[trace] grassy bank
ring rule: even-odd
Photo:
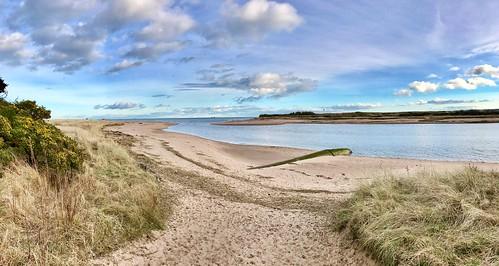
[[[76,139],[82,149],[88,154],[88,158],[84,164],[82,172],[57,189],[51,185],[48,176],[19,159],[4,170],[4,177],[0,179],[0,265],[47,264],[83,264],[93,257],[100,255],[113,249],[152,230],[161,228],[169,211],[169,200],[151,175],[142,169],[126,149],[109,139],[105,138],[101,130],[102,124],[78,122],[77,125],[66,123],[60,125],[66,134]]]
[[[337,230],[345,230],[369,252],[381,262],[388,265],[499,265],[499,174],[481,171],[474,168],[469,168],[459,173],[451,175],[443,175],[426,173],[412,178],[397,179],[393,178],[376,181],[371,185],[362,187],[344,206],[334,219]]]

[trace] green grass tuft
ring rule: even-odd
[[[352,198],[345,202],[341,210],[337,212],[334,221],[337,230],[346,230],[371,254],[381,262],[387,265],[499,265],[499,173],[481,171],[472,167],[458,173],[445,175],[425,173],[415,177],[402,179],[392,178],[383,179],[361,188]]]

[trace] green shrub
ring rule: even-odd
[[[43,120],[50,118],[50,111],[41,106],[38,106],[35,101],[23,101],[12,104],[0,99],[0,165],[2,168],[10,163],[15,158],[24,160],[41,172],[46,173],[53,185],[58,185],[73,178],[74,174],[82,169],[84,160],[86,156],[84,151],[81,149],[76,141],[66,136],[58,128]]]
[[[36,120],[46,119],[50,119],[51,117],[51,111],[47,110],[46,108],[42,106],[38,106],[35,101],[27,100],[23,100],[25,101],[15,102],[15,106],[23,113],[32,118]]]

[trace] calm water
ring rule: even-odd
[[[210,123],[228,120],[219,118],[215,119],[162,119],[168,121],[179,123],[167,130],[169,131],[190,134],[210,139],[239,144],[249,144],[283,146],[313,149],[317,150],[330,148],[343,147],[351,148],[355,156],[372,156],[406,158],[446,160],[463,160],[499,162],[499,124],[439,124],[429,125],[425,124],[411,125],[332,125],[318,124],[306,125],[300,124],[272,126],[215,126]]]

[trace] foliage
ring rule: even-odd
[[[24,160],[34,167],[42,172],[47,174],[53,184],[59,186],[61,183],[72,179],[75,173],[82,169],[85,154],[76,141],[66,136],[57,128],[42,119],[50,118],[50,111],[41,106],[38,106],[35,101],[23,101],[12,104],[2,99],[0,101],[0,165],[3,168],[16,158]]]
[[[7,94],[7,90],[8,84],[6,84],[4,80],[1,77],[0,80],[0,95],[5,96]]]
[[[64,133],[73,136],[89,156],[84,164],[83,171],[72,182],[66,183],[58,189],[54,189],[45,177],[33,168],[19,161],[6,169],[4,177],[0,179],[0,265],[91,265],[91,259],[122,246],[128,242],[154,230],[161,229],[170,210],[171,200],[152,175],[143,170],[127,150],[113,141],[104,137],[101,129],[102,125],[95,122],[77,122],[79,125],[58,124]]]
[[[466,170],[452,175],[426,174],[409,178],[390,178],[376,181],[372,184],[361,188],[344,206],[335,216],[336,229],[345,229],[368,251],[385,265],[499,265],[499,173],[481,171],[475,168],[467,168]]]
[[[495,117],[499,114],[499,109],[493,109],[479,110],[473,109],[471,110],[441,111],[419,111],[397,112],[353,112],[331,113],[296,112],[287,114],[261,114],[259,118],[288,118],[304,116],[308,119],[341,119],[364,118],[372,118],[370,119],[379,118],[413,118],[436,117],[434,118],[443,117],[476,117],[480,118]]]
[[[35,101],[27,100],[23,100],[25,101],[15,102],[15,106],[22,112],[36,120],[46,119],[50,119],[51,117],[51,111],[47,110],[46,108],[42,106],[38,106]]]

